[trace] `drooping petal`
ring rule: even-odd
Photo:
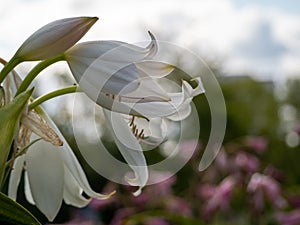
[[[28,151],[25,156],[26,166],[30,188],[34,202],[35,202],[37,207],[43,212],[50,221],[54,219],[58,212],[62,203],[63,196],[64,178],[64,172],[63,163],[61,158],[59,152],[63,151],[63,147],[59,147],[55,146],[48,142],[41,140],[30,147]],[[33,134],[33,138],[38,137]]]
[[[114,192],[107,194],[103,194],[97,193],[93,191],[89,184],[86,176],[80,164],[72,150],[68,144],[64,137],[59,130],[56,125],[49,117],[41,107],[38,107],[38,111],[40,114],[57,134],[64,144],[62,147],[63,149],[57,152],[60,154],[60,158],[65,166],[66,166],[77,182],[78,184],[89,197],[100,199],[106,199],[108,198],[115,193],[116,192]]]
[[[93,17],[75,17],[73,18],[68,18],[55,21],[48,24],[44,26],[31,35],[22,45],[15,54],[14,58],[20,58],[27,61],[36,60],[43,60],[61,54],[75,44],[78,40],[82,38],[91,27],[99,18]]]
[[[141,189],[145,186],[148,180],[148,170],[146,161],[144,156],[143,151],[137,139],[133,134],[127,123],[121,115],[104,109],[104,114],[109,126],[111,130],[116,144],[122,155],[128,164],[134,172],[136,178],[132,179],[126,178],[128,183],[134,186],[139,186],[139,189],[133,194],[138,195],[141,193]]]
[[[24,165],[25,157],[24,155],[15,159],[14,165],[13,166],[13,170],[11,171],[8,188],[8,195],[11,199],[16,200],[17,196],[17,192]]]
[[[25,195],[26,199],[30,204],[35,205],[34,199],[33,198],[30,186],[28,177],[28,173],[29,172],[25,171],[24,176],[24,187]]]
[[[64,169],[65,173],[65,180],[64,191],[63,195],[65,203],[77,207],[83,207],[87,205],[91,200],[92,199],[88,199],[82,196],[83,189],[80,187],[76,180],[71,173],[67,167],[65,165]]]

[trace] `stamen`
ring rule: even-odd
[[[131,127],[134,123],[135,116],[132,116],[132,118],[129,125]]]
[[[139,134],[138,137],[139,138],[141,138],[144,134],[144,129],[142,129]]]
[[[129,127],[131,127],[132,132],[135,137],[139,140],[144,139],[145,137],[144,133],[144,129],[141,129],[139,132],[139,129],[138,129],[136,124],[134,123],[135,117],[136,116],[132,116],[131,120],[129,122]]]
[[[137,128],[138,127],[134,124],[132,127],[133,134],[134,132],[135,134],[135,132]]]

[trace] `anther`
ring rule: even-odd
[[[134,133],[135,137],[139,136],[138,135],[138,129],[136,129]]]
[[[136,127],[135,123],[132,127],[132,131],[135,132],[136,130],[137,125]]]
[[[142,138],[142,137],[144,134],[144,129],[142,129],[139,134],[138,137],[138,138]]]
[[[134,122],[135,116],[132,116],[132,118],[129,125],[130,127],[134,125]]]

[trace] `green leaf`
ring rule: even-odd
[[[14,136],[19,124],[20,117],[27,102],[31,95],[33,91],[33,89],[30,90],[25,92],[24,92],[18,96],[11,102],[7,105],[0,109],[0,188],[1,186],[4,174],[6,162],[10,151]]]
[[[41,225],[41,224],[29,211],[19,204],[11,199],[7,196],[4,194],[0,192],[0,222],[8,222],[12,224],[21,225]]]
[[[1,85],[0,88],[0,108],[4,106],[5,104],[5,92],[3,87]]]

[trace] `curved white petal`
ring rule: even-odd
[[[84,90],[87,94],[92,96],[97,95],[101,92],[112,94],[120,94],[130,92],[138,87],[138,83],[134,82],[139,79],[139,74],[137,69],[135,65],[131,63],[125,64],[121,64],[110,62],[103,61],[102,58],[91,59],[89,58],[73,57],[68,60],[68,64],[71,70],[74,77],[79,84],[82,90]],[[91,92],[86,86],[90,85],[96,87],[96,92]]]
[[[11,172],[9,180],[8,189],[8,195],[11,199],[16,200],[18,187],[22,173],[22,172],[24,165],[25,157],[24,155],[19,157],[14,161],[13,169]]]
[[[30,204],[35,205],[35,204],[32,194],[29,182],[28,175],[27,171],[25,171],[24,176],[24,187],[25,195],[26,199]]]
[[[81,43],[74,46],[65,53],[65,57],[68,64],[73,75],[83,91],[87,93],[90,98],[94,99],[98,96],[100,92],[117,95],[122,95],[131,92],[137,88],[139,84],[137,81],[140,76],[139,70],[134,63],[153,57],[157,51],[157,44],[153,35],[149,33],[152,40],[150,44],[145,48],[122,42],[112,41],[97,41]],[[97,89],[92,91],[88,87],[94,85]]]
[[[146,184],[148,180],[148,170],[146,161],[144,156],[143,151],[137,139],[133,134],[130,128],[127,123],[121,115],[104,109],[104,114],[108,122],[107,124],[110,126],[115,142],[122,155],[135,174],[135,179],[126,179],[128,183],[134,186],[139,186],[139,189],[133,194],[138,195],[141,191],[141,190]]]
[[[92,199],[87,199],[84,197],[82,195],[83,190],[82,189],[77,182],[71,173],[68,169],[69,168],[64,167],[65,175],[65,182],[63,195],[65,203],[77,207],[83,207],[87,205],[91,200]]]
[[[149,118],[162,117],[169,117],[175,120],[181,120],[185,118],[189,115],[190,111],[190,104],[193,97],[204,92],[204,89],[202,84],[200,78],[193,79],[197,82],[197,86],[194,88],[188,83],[184,80],[182,86],[182,91],[178,93],[168,93],[171,99],[170,101],[164,102],[152,102],[131,104],[130,107],[135,111]]]
[[[165,102],[170,101],[170,97],[169,97],[167,92],[163,90],[159,84],[155,80],[150,77],[144,77],[141,79],[139,79],[139,86],[133,91],[125,95],[121,98],[125,101],[131,99],[134,103],[149,102],[157,102],[155,101],[161,102]]]
[[[110,196],[114,194],[114,192],[107,194],[102,194],[94,192],[91,188],[89,184],[86,176],[81,166],[69,145],[55,124],[44,111],[40,106],[39,109],[39,113],[43,114],[44,119],[46,120],[51,127],[57,134],[64,143],[63,147],[62,145],[63,150],[57,152],[59,153],[64,165],[68,168],[70,172],[73,176],[77,182],[78,184],[88,196],[99,199],[106,199],[110,197]]]
[[[134,63],[141,73],[142,75],[147,76],[158,78],[161,78],[168,75],[169,74],[174,70],[174,68],[173,66],[169,64],[151,60],[145,60],[143,61]]]
[[[63,151],[63,147],[58,147],[54,146],[50,143],[41,140],[30,147],[30,148],[26,154],[25,157],[29,183],[32,196],[36,205],[46,216],[51,222],[54,219],[58,212],[62,203],[63,196],[64,176],[64,172],[63,163],[59,154],[59,152]]]
[[[190,101],[187,105],[186,103],[185,106],[181,105],[181,106],[176,112],[169,116],[168,115],[168,119],[175,121],[181,121],[185,119],[190,115],[191,111]]]

